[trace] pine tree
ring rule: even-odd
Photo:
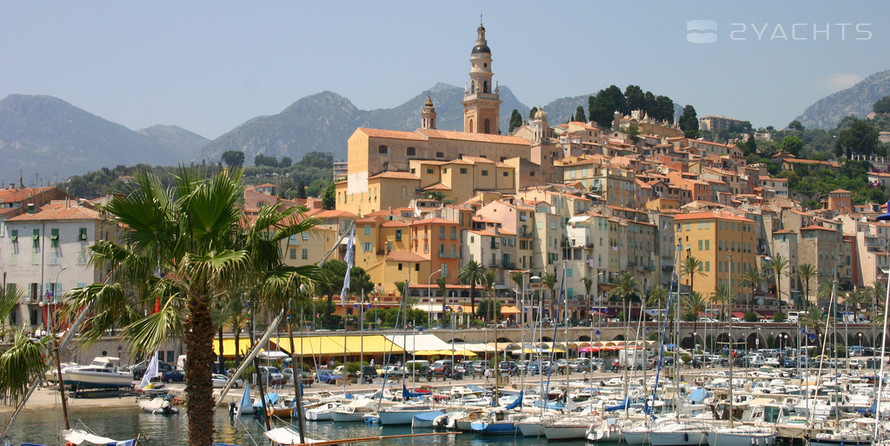
[[[509,128],[508,133],[512,133],[514,129],[518,128],[518,127],[522,126],[523,122],[521,115],[517,109],[513,109],[511,115]]]
[[[587,122],[587,118],[586,118],[583,106],[578,105],[573,121],[586,122]]]

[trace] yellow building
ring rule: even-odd
[[[681,255],[681,265],[689,255],[701,261],[701,269],[691,278],[684,271],[683,284],[688,285],[693,282],[693,290],[708,298],[712,298],[717,286],[731,282],[732,294],[735,299],[745,298],[751,289],[743,285],[742,273],[747,269],[756,267],[756,251],[754,231],[754,221],[743,217],[710,211],[677,215],[674,219],[675,236],[679,238],[679,243],[684,251]],[[728,258],[731,251],[732,261]]]

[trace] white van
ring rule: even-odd
[[[802,316],[803,316],[803,312],[797,311],[791,311],[787,313],[786,321],[790,323],[797,323]]]

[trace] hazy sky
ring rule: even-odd
[[[469,58],[481,12],[484,16],[496,80],[529,106],[545,104],[557,98],[591,93],[615,83],[622,89],[630,83],[696,107],[699,116],[717,114],[749,120],[756,126],[784,126],[818,98],[842,89],[875,72],[890,68],[890,1],[714,1],[636,2],[410,1],[312,2],[290,1],[231,2],[227,1],[0,1],[0,98],[12,93],[53,95],[109,120],[137,129],[156,124],[175,124],[212,139],[255,116],[275,114],[302,97],[329,89],[350,99],[361,109],[394,107],[439,82],[463,86],[468,78]],[[689,20],[714,20],[704,38],[715,43],[689,43],[702,35],[686,34]]]

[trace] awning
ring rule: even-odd
[[[223,354],[226,356],[236,356],[235,343],[234,338],[223,338]],[[247,337],[239,338],[239,343],[238,356],[246,355],[250,348],[250,339]],[[219,338],[215,338],[212,345],[215,355],[220,355],[219,344]]]
[[[382,335],[367,335],[363,337],[354,335],[344,337],[333,335],[331,336],[317,336],[297,337],[293,339],[295,354],[304,356],[315,355],[325,356],[350,354],[355,355],[363,352],[367,354],[398,353],[402,353],[403,349],[391,342]],[[290,353],[291,339],[286,337],[280,337],[273,340],[280,350]]]
[[[384,335],[386,339],[398,346],[400,346],[409,353],[426,350],[451,350],[451,345],[443,341],[434,335],[428,334],[414,334],[410,335],[400,334],[395,335]]]
[[[510,315],[517,314],[520,312],[517,307],[510,305],[506,305],[508,306],[502,306],[501,309],[501,314],[504,315]]]

